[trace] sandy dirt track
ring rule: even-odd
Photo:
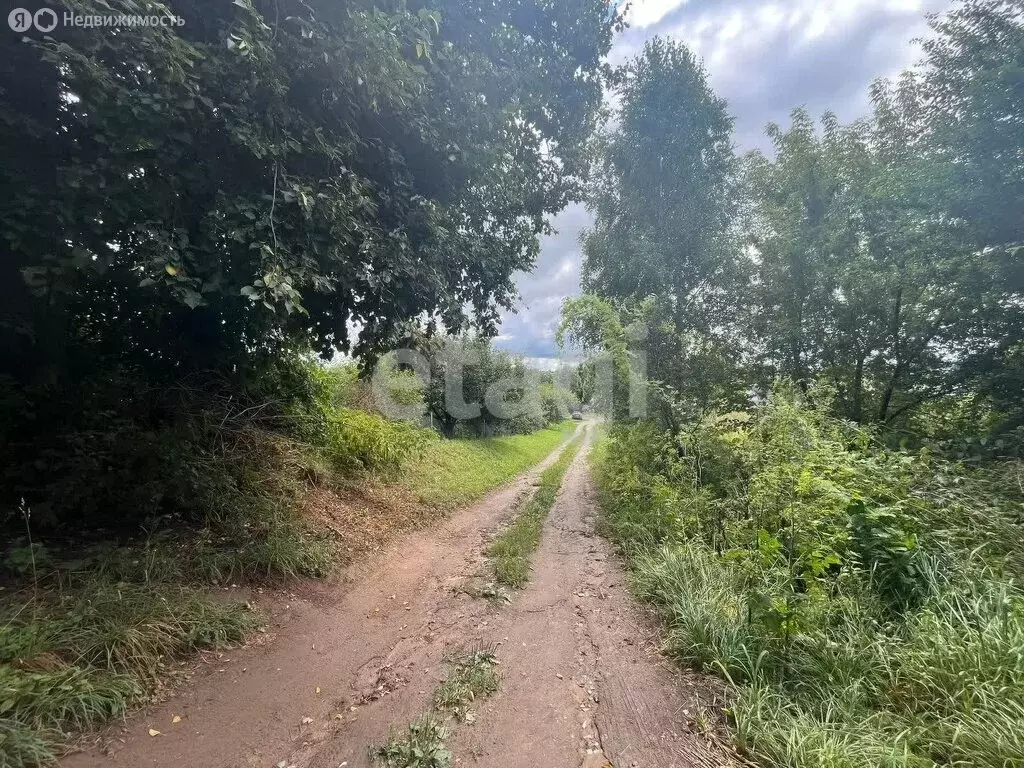
[[[730,765],[730,758],[694,724],[703,709],[713,709],[713,688],[697,675],[681,675],[659,656],[650,619],[629,597],[623,571],[609,545],[595,534],[596,504],[585,459],[595,431],[590,427],[550,515],[528,586],[508,603],[494,603],[469,596],[463,587],[483,571],[486,542],[508,521],[557,451],[537,468],[428,530],[402,536],[375,558],[353,568],[342,578],[274,606],[270,640],[226,653],[201,665],[192,681],[174,697],[103,733],[92,746],[63,759],[62,767],[112,766],[131,768],[273,768],[280,763],[298,768],[370,767],[369,750],[430,707],[433,692],[445,675],[444,658],[454,651],[481,646],[495,647],[502,679],[500,691],[474,707],[475,723],[455,725],[449,743],[457,766],[628,768],[707,768]]]

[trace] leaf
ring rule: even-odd
[[[154,737],[162,735],[160,731],[153,728],[149,728],[148,733],[149,737]]]
[[[180,273],[181,269],[172,264],[169,263],[165,265],[165,271],[172,276],[176,276]]]
[[[194,309],[204,304],[205,302],[201,294],[194,291],[189,291],[184,295],[182,300],[190,309]]]
[[[173,724],[177,724],[181,722],[183,718],[179,715],[174,715],[172,718],[172,722]]]

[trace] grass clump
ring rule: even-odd
[[[577,438],[564,449],[556,462],[542,473],[539,486],[531,497],[518,512],[514,522],[494,539],[486,552],[492,560],[495,583],[514,588],[521,588],[528,582],[530,573],[530,556],[539,544],[544,522],[554,502],[566,471],[578,451],[581,439]]]
[[[456,719],[465,720],[470,705],[479,699],[487,697],[498,690],[500,679],[496,671],[497,659],[493,651],[480,649],[453,656],[450,662],[453,667],[453,672],[441,685],[435,693],[434,705],[437,710],[451,712]]]
[[[0,766],[24,768],[52,763],[65,733],[102,724],[159,689],[173,672],[172,663],[188,652],[240,642],[257,624],[259,619],[245,604],[220,604],[199,590],[163,585],[141,585],[97,581],[70,591],[44,592],[26,601],[11,600],[0,607]]]
[[[676,435],[646,424],[614,428],[597,452],[598,485],[604,511],[603,528],[627,554],[637,595],[658,607],[666,624],[669,652],[682,664],[723,675],[733,686],[730,717],[737,745],[761,765],[791,768],[847,768],[1024,765],[1024,598],[1020,588],[1020,487],[991,481],[998,466],[972,467],[924,452],[912,453],[887,449],[866,431],[831,417],[782,389],[757,411],[715,416]]]
[[[457,720],[467,722],[472,720],[467,708],[474,702],[490,695],[498,690],[500,678],[495,670],[498,662],[493,650],[478,648],[453,655],[447,660],[454,670],[435,692],[433,711],[424,714],[411,723],[403,734],[391,734],[384,745],[371,749],[371,758],[387,768],[450,768],[452,756],[445,743],[449,733],[444,714],[449,714]]]
[[[15,719],[8,719],[0,714],[0,768],[31,768],[56,764],[56,758],[51,747],[53,736],[29,727]]]
[[[433,714],[425,714],[410,724],[405,734],[392,734],[384,745],[372,750],[371,757],[387,768],[450,768],[453,757],[444,744],[450,732],[443,721]]]
[[[484,438],[442,440],[428,443],[419,458],[409,461],[403,469],[399,482],[414,493],[425,504],[444,509],[451,509],[474,501],[490,490],[507,482],[524,470],[536,464],[553,451],[575,428],[575,422],[565,421],[529,434]]]

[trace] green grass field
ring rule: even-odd
[[[488,491],[509,481],[519,473],[541,461],[572,433],[576,425],[570,420],[530,434],[491,438],[442,440],[431,443],[420,458],[411,462],[402,470],[399,483],[414,492],[424,503],[440,508],[449,509],[472,502]]]

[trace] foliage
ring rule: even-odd
[[[587,203],[595,216],[595,226],[584,234],[584,286],[592,292],[618,299],[643,299],[652,294],[667,295],[680,319],[698,308],[709,286],[704,283],[718,271],[729,223],[730,178],[734,161],[731,148],[732,121],[723,102],[711,92],[702,66],[684,45],[657,37],[645,44],[643,51],[616,71],[615,91],[621,100],[614,119],[598,138]]]
[[[537,489],[517,512],[514,521],[492,541],[486,552],[493,562],[494,582],[499,585],[522,589],[530,577],[530,556],[540,543],[544,521],[554,503],[563,478],[579,448],[582,437],[578,437],[565,447],[556,461],[542,473]]]
[[[997,254],[982,252],[964,221],[949,216],[943,194],[949,170],[924,147],[919,116],[924,107],[914,82],[906,78],[896,86],[876,85],[874,119],[843,127],[827,114],[819,137],[808,114],[797,109],[790,130],[769,129],[776,151],[772,161],[756,153],[747,159],[746,173],[751,199],[751,243],[757,254],[749,266],[756,288],[752,293],[750,332],[756,345],[764,351],[763,366],[804,383],[817,379],[830,381],[837,394],[836,408],[856,421],[890,423],[927,401],[959,391],[990,366],[992,349],[1014,337],[1019,318],[1012,305],[1013,288],[1001,280]]]
[[[717,414],[674,434],[647,423],[615,427],[597,455],[604,529],[629,556],[636,593],[661,608],[669,634],[668,649],[680,662],[724,674],[736,688],[732,716],[738,745],[767,766],[842,766],[1013,765],[1022,758],[1018,734],[1024,713],[1024,679],[1015,660],[1024,647],[1024,597],[1014,582],[1022,573],[1021,488],[992,478],[1021,471],[1017,462],[977,467],[940,458],[925,447],[913,453],[887,449],[868,431],[830,416],[826,393],[814,390],[805,398],[794,385],[779,385],[766,403],[752,412]]]
[[[408,461],[421,454],[434,437],[433,433],[405,422],[393,422],[379,415],[359,410],[339,408],[327,417],[328,441],[325,450],[334,465],[340,470],[358,469],[394,472]]]
[[[424,390],[424,400],[432,423],[447,437],[476,435],[481,436],[529,433],[568,417],[577,403],[573,393],[550,373],[532,369],[521,359],[494,347],[488,339],[464,336],[425,341],[423,351],[429,360],[430,380]]]
[[[752,395],[764,396],[777,376],[793,378],[805,392],[816,382],[828,383],[835,412],[856,422],[906,430],[917,411],[931,403],[978,396],[996,411],[1002,433],[1024,424],[1020,395],[1024,292],[1021,170],[1024,22],[1019,0],[967,0],[933,20],[922,67],[872,87],[873,114],[845,126],[827,112],[819,124],[802,107],[793,111],[790,128],[768,125],[771,153],[753,152],[737,164],[732,155],[727,107],[708,87],[706,75],[688,50],[677,43],[655,40],[616,74],[618,105],[594,148],[587,203],[596,220],[584,238],[584,288],[594,295],[571,301],[564,311],[565,329],[580,330],[580,316],[589,312],[605,333],[571,334],[588,351],[624,358],[622,334],[597,315],[618,314],[617,325],[640,330],[624,340],[630,357],[644,359],[656,418],[673,430],[712,411],[745,406]]]
[[[563,300],[562,317],[556,338],[558,345],[564,348],[566,344],[589,351],[592,355],[586,362],[588,374],[587,390],[595,407],[616,419],[626,419],[630,416],[631,393],[638,382],[638,366],[635,356],[631,353],[629,331],[620,314],[610,302],[591,294]]]
[[[414,8],[392,3],[377,7],[357,1],[341,4],[240,2],[217,10],[178,2],[148,5],[143,11],[177,15],[184,24],[144,27],[130,35],[71,30],[63,37],[18,43],[4,56],[5,130],[26,139],[21,152],[4,163],[5,196],[4,229],[16,258],[7,265],[23,331],[44,330],[32,320],[31,304],[39,300],[87,323],[97,343],[117,341],[124,355],[159,364],[195,364],[215,353],[243,359],[247,344],[273,349],[298,332],[325,350],[349,345],[348,320],[360,321],[362,348],[378,347],[400,325],[426,311],[458,325],[468,303],[486,327],[510,301],[512,270],[530,266],[546,215],[563,207],[578,187],[582,143],[594,120],[603,85],[600,59],[609,47],[614,20],[598,0],[518,9],[496,2],[469,10],[461,0],[444,0]],[[139,12],[133,4],[77,1],[68,9],[81,15]],[[154,336],[165,342],[158,355],[144,347]]]
[[[1020,202],[1024,197],[1024,161],[1019,150],[1024,144],[1024,10],[1018,0],[975,0],[958,4],[952,11],[931,21],[933,35],[923,42],[926,59],[922,84],[925,98],[931,103],[928,125],[934,136],[938,151],[953,167],[950,191],[954,200],[953,211],[976,226],[987,244],[1002,246],[1024,243],[1024,224],[1020,216]],[[1023,277],[1018,258],[1009,252],[1004,265],[1011,268],[1018,291]]]
[[[601,61],[618,20],[602,0],[579,0],[551,5],[433,0],[410,7],[404,2],[257,0],[222,4],[120,0],[71,0],[65,10],[78,16],[174,15],[181,24],[135,26],[131,31],[68,26],[59,36],[14,36],[0,58],[0,135],[20,148],[0,161],[0,220],[4,243],[0,378],[0,520],[24,498],[41,526],[92,529],[114,525],[135,532],[144,520],[179,513],[202,526],[211,512],[199,503],[248,481],[221,469],[236,462],[222,451],[249,426],[311,443],[326,430],[315,405],[319,383],[307,370],[311,352],[326,356],[356,348],[368,362],[420,325],[425,333],[474,325],[487,334],[514,299],[513,272],[531,267],[549,216],[580,195],[585,141],[596,118],[606,73]],[[377,426],[349,417],[330,427],[338,458],[363,466],[395,465],[394,443],[373,446],[365,439]]]
[[[370,751],[372,758],[387,768],[450,768],[452,756],[444,744],[449,732],[443,722],[432,714],[425,714],[410,724],[407,733],[403,736],[392,734],[385,745]]]
[[[642,332],[629,339],[646,352],[647,376],[682,393],[699,398],[711,389],[708,374],[719,361],[729,360],[722,352],[735,333],[736,308],[740,305],[735,226],[736,164],[731,141],[732,122],[724,102],[711,91],[704,68],[684,45],[657,37],[616,72],[615,90],[619,103],[596,140],[587,203],[595,222],[583,235],[583,289],[611,302],[625,316],[621,324],[642,326]],[[565,317],[574,323],[589,299],[585,298],[568,306]],[[728,381],[725,373],[714,381]]]

